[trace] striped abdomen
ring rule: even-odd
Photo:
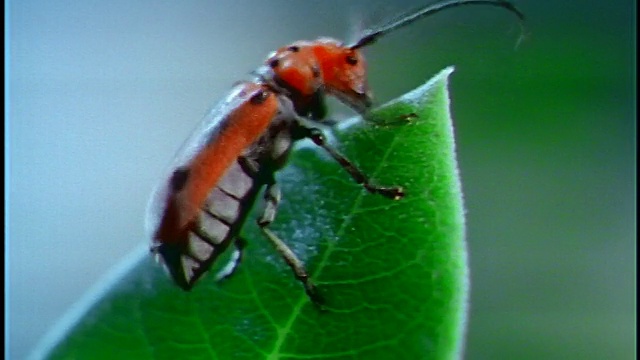
[[[262,185],[254,180],[251,170],[239,164],[245,158],[240,158],[232,164],[216,186],[211,191],[197,218],[189,224],[174,242],[159,243],[157,250],[176,283],[185,290],[189,290],[202,275],[207,272],[216,259],[229,247],[238,235]]]

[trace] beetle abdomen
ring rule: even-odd
[[[238,163],[239,159],[230,166],[217,185],[210,193],[195,219],[179,231],[173,234],[173,242],[166,242],[156,239],[157,249],[164,264],[176,283],[185,290],[189,290],[200,277],[208,271],[218,256],[226,250],[238,235],[262,185],[254,180],[255,174],[251,174]]]

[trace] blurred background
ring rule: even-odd
[[[635,152],[636,146],[635,59],[636,2],[628,0],[598,1],[546,1],[520,0],[516,2],[527,15],[528,38],[515,49],[520,30],[514,17],[504,10],[483,6],[452,9],[388,36],[367,50],[371,85],[380,104],[414,88],[448,65],[456,65],[450,87],[467,216],[472,288],[466,354],[467,359],[631,359],[635,353]],[[46,332],[83,293],[125,255],[146,241],[142,223],[147,199],[178,147],[206,112],[237,81],[262,62],[268,52],[291,41],[326,35],[344,39],[360,21],[370,24],[419,5],[422,1],[342,1],[294,2],[282,0],[258,1],[57,1],[25,0],[5,2],[7,26],[5,49],[8,88],[5,118],[6,271],[7,358],[23,359]]]

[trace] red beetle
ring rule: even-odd
[[[327,144],[321,131],[308,124],[329,122],[326,118],[325,95],[334,96],[360,113],[365,113],[373,103],[367,83],[365,59],[359,49],[374,42],[383,35],[417,20],[447,8],[474,4],[498,6],[515,13],[522,22],[524,15],[510,3],[502,0],[449,0],[429,5],[409,14],[390,24],[368,31],[353,44],[346,45],[334,39],[323,38],[313,41],[297,41],[272,53],[257,71],[253,80],[237,84],[228,96],[212,110],[179,152],[167,178],[154,192],[148,208],[147,226],[152,238],[152,252],[158,255],[176,284],[185,290],[190,290],[215,261],[232,243],[235,248],[230,262],[218,275],[218,279],[231,275],[240,262],[245,241],[240,237],[241,229],[262,188],[266,208],[258,220],[259,227],[291,268],[312,300],[318,301],[317,293],[303,264],[288,246],[268,228],[274,219],[281,196],[274,174],[283,167],[295,141],[308,138],[327,151],[367,191],[397,200],[405,196],[402,187],[377,187],[348,160]]]

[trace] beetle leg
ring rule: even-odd
[[[234,249],[228,262],[216,275],[216,281],[220,281],[228,278],[233,275],[242,261],[243,257],[243,251],[247,244],[246,240],[239,236],[235,238],[234,243],[235,249]]]
[[[314,128],[304,128],[306,133],[305,136],[311,139],[314,143],[322,148],[330,154],[350,175],[357,183],[362,185],[365,189],[371,193],[379,194],[392,199],[397,200],[403,197],[405,193],[403,187],[382,187],[371,184],[367,176],[358,169],[355,165],[336,150],[326,143],[325,137],[321,130]]]
[[[409,112],[411,113],[402,114],[398,116],[391,120],[378,121],[375,117],[373,118],[364,118],[364,120],[378,126],[390,127],[397,126],[405,126],[411,123],[416,119],[420,117],[414,112]]]
[[[273,183],[268,185],[265,191],[264,197],[266,204],[265,210],[258,220],[258,224],[264,234],[289,266],[293,271],[295,276],[303,285],[306,293],[313,302],[317,304],[323,302],[317,291],[315,286],[310,279],[307,271],[302,261],[298,259],[294,252],[280,239],[271,231],[268,227],[274,220],[281,197],[281,193],[277,184]]]

